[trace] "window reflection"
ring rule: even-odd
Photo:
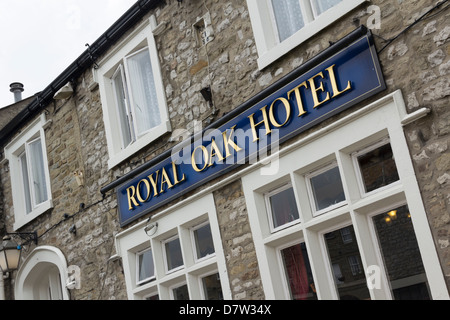
[[[189,300],[189,297],[188,288],[186,284],[179,287],[173,289],[173,294],[174,300]]]
[[[138,278],[137,280],[138,284],[142,284],[142,283],[152,279],[154,279],[154,264],[152,254],[152,249],[147,249],[137,255],[138,261]]]
[[[358,157],[358,161],[365,190],[367,193],[392,183],[399,180],[398,174],[393,154],[390,144],[387,144]]]
[[[222,291],[219,274],[217,273],[204,277],[202,280],[203,287],[205,296],[205,300],[223,300],[223,296]]]
[[[200,259],[207,256],[215,253],[213,241],[210,226],[211,225],[207,224],[200,227],[199,227],[193,231],[194,234],[195,244],[197,255],[197,259]]]
[[[180,242],[178,237],[177,237],[170,240],[165,243],[165,250],[167,262],[167,270],[169,271],[178,267],[183,266],[183,259],[181,249]]]
[[[331,265],[338,293],[340,299],[345,300],[357,300],[370,299],[370,295],[367,286],[367,284],[361,261],[360,255],[356,240],[348,241],[349,237],[343,239],[342,234],[351,234],[351,239],[355,239],[353,226],[349,226],[344,228],[325,234],[325,239]]]
[[[400,300],[426,300],[430,299],[428,288],[427,280],[418,245],[407,205],[376,216],[373,219],[379,244],[382,252],[383,259],[390,283],[394,298]]]
[[[272,195],[269,195],[269,202],[272,219],[273,227],[275,229],[280,227],[284,225],[299,219],[299,214],[295,200],[294,192],[292,187],[287,188],[283,187],[273,192]]]
[[[321,172],[310,177],[310,181],[316,212],[338,204],[345,201],[345,197],[341,178],[339,169],[336,165],[335,167],[326,168],[326,172],[321,170]]]

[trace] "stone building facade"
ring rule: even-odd
[[[384,209],[382,202],[425,208],[414,216],[414,228],[425,268],[414,279],[425,276],[430,299],[448,299],[450,283],[450,188],[449,117],[450,31],[448,1],[411,0],[407,1],[334,1],[327,14],[339,17],[324,25],[318,12],[314,12],[316,27],[298,31],[312,34],[289,47],[275,45],[268,51],[269,39],[263,44],[255,15],[269,13],[255,1],[141,0],[127,12],[133,23],[120,20],[111,28],[109,37],[99,39],[82,56],[67,79],[73,90],[72,96],[62,99],[52,99],[65,83],[52,84],[42,94],[52,98],[35,98],[31,110],[13,129],[1,127],[0,180],[1,233],[37,231],[38,243],[27,242],[23,247],[20,270],[9,272],[9,278],[4,280],[7,299],[38,299],[109,300],[186,297],[178,289],[184,286],[192,299],[208,298],[201,286],[205,278],[216,273],[222,287],[221,298],[238,300],[287,299],[294,297],[283,255],[288,245],[306,241],[315,285],[308,293],[322,299],[343,299],[337,270],[333,261],[320,265],[327,258],[310,256],[327,250],[324,234],[352,223],[362,256],[355,260],[369,279],[368,267],[383,262],[374,236],[368,243],[363,234],[374,226],[362,218]],[[308,146],[319,147],[317,159],[264,183],[250,163],[216,177],[125,224],[119,220],[120,200],[115,188],[101,189],[117,181],[124,182],[143,172],[143,167],[167,153],[186,137],[215,124],[234,110],[338,43],[363,25],[371,31],[386,89],[281,143],[282,173],[289,165],[288,156],[308,153]],[[288,177],[306,177],[333,158],[346,169],[345,151],[359,152],[369,142],[376,143],[392,127],[383,127],[383,116],[374,114],[389,104],[404,109],[391,140],[401,180],[389,194],[379,193],[376,200],[360,199],[323,215],[281,229],[265,227],[259,211],[265,200]],[[119,68],[149,45],[154,74],[161,74],[155,85],[158,97],[165,104],[161,113],[165,129],[128,154],[117,144],[119,127],[113,122],[110,81],[131,72],[131,66]],[[18,174],[13,161],[20,162],[23,145],[32,146],[37,136],[42,145],[48,165],[46,209],[34,217],[21,213],[13,184]],[[185,269],[171,273],[156,262],[149,281],[139,282],[139,259],[145,259],[149,245],[155,262],[167,256],[171,239],[181,239]],[[329,155],[325,150],[334,143],[325,133],[329,131],[340,137],[354,119],[356,128],[363,128],[364,109],[370,119],[373,111],[373,127],[382,128],[376,133],[367,133],[362,142],[352,142]],[[209,260],[192,258],[186,247],[195,237],[196,223],[210,222],[216,255]],[[364,298],[389,299],[399,296],[391,292],[394,284],[387,270],[383,275],[381,288],[370,289]],[[50,297],[30,288],[51,287],[54,266],[58,269],[62,285]],[[349,175],[343,179],[347,198],[358,188]],[[303,202],[302,186],[293,180],[297,203]],[[145,228],[156,221],[158,225],[155,236],[147,236]],[[210,87],[212,104],[202,97],[201,90]],[[191,206],[208,209],[201,212],[189,211]],[[30,139],[21,141],[31,129]],[[316,278],[324,275],[322,283]]]

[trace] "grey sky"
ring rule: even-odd
[[[22,98],[26,98],[43,90],[81,54],[86,50],[85,43],[92,43],[138,0],[0,0],[0,109],[15,102],[13,95],[9,90],[9,85],[13,82],[22,82],[25,87]]]

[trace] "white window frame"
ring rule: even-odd
[[[158,292],[152,292],[148,294],[144,296],[143,295],[143,300],[150,300],[152,299],[148,299],[153,297],[155,296],[158,296],[158,301],[159,299],[159,297]]]
[[[163,241],[162,242],[163,253],[165,266],[165,270],[166,274],[169,274],[175,272],[184,268],[184,260],[182,247],[180,250],[182,255],[183,263],[183,264],[177,267],[175,267],[171,269],[169,269],[168,260],[168,256],[166,248],[166,244],[173,241],[178,239],[178,240],[180,243],[180,248],[181,246],[181,241],[178,235],[175,235]]]
[[[427,114],[425,109],[411,115],[407,114],[401,91],[396,91],[368,105],[363,106],[352,113],[292,143],[266,159],[255,164],[241,176],[242,184],[262,282],[266,299],[288,299],[281,275],[279,262],[276,258],[278,248],[287,243],[304,239],[312,269],[315,287],[319,299],[338,299],[339,297],[334,281],[325,243],[324,235],[328,232],[350,225],[354,228],[363,270],[370,276],[370,266],[384,266],[383,260],[379,253],[377,241],[371,231],[372,223],[370,215],[387,207],[394,208],[400,201],[408,204],[432,299],[450,299],[446,283],[439,260],[415,173],[404,132],[403,126]],[[390,139],[400,181],[367,197],[361,197],[352,157],[353,153],[386,138]],[[335,209],[324,215],[314,216],[309,204],[305,175],[315,168],[328,163],[335,158],[338,163],[341,173],[347,205]],[[274,186],[279,185],[280,181],[292,183],[298,200],[300,218],[301,222],[276,233],[271,233],[264,205],[264,192]],[[392,298],[391,291],[385,270],[381,268],[380,287],[369,289],[371,299],[383,300]],[[279,171],[271,175],[262,175],[261,171],[271,160],[277,160]]]
[[[300,217],[297,219],[282,225],[275,228],[274,225],[273,220],[273,216],[272,207],[270,201],[270,197],[271,197],[277,194],[290,188],[292,188],[292,184],[291,183],[287,183],[271,191],[264,194],[264,196],[269,223],[271,232],[274,233],[289,227],[300,222]],[[294,198],[295,196],[295,191],[294,193]],[[295,199],[296,201],[297,203],[297,199]]]
[[[201,298],[201,300],[206,300],[206,294],[205,289],[203,283],[203,279],[209,276],[214,275],[218,275],[220,281],[220,275],[218,274],[218,270],[213,270],[208,272],[204,274],[203,274],[198,277],[200,290]]]
[[[128,36],[122,41],[115,46],[113,50],[98,63],[98,69],[93,69],[94,79],[99,85],[109,157],[108,164],[110,170],[151,143],[165,134],[171,131],[171,127],[168,114],[168,110],[161,70],[156,44],[149,19],[147,19]],[[123,145],[122,133],[120,127],[115,94],[111,80],[117,73],[125,64],[126,58],[146,48],[149,50],[159,109],[161,117],[161,124],[144,133],[140,137],[134,136],[135,141],[126,146]],[[123,78],[124,70],[121,70]],[[136,129],[131,130],[136,132]]]
[[[373,240],[376,245],[375,247],[378,258],[381,262],[384,259],[383,256],[382,248],[380,244],[378,239],[378,235],[373,218],[381,214],[385,213],[403,206],[408,205],[407,201],[398,201],[400,202],[390,204],[372,212],[367,215],[369,222],[370,234]],[[388,288],[389,286],[391,296],[393,297],[393,291],[399,287],[393,287],[388,275],[387,276],[388,271],[385,265],[383,265],[382,271],[385,275]],[[417,280],[417,284],[426,281],[430,282],[426,274],[427,273],[423,273],[413,276],[414,280]],[[400,283],[404,284],[403,278],[399,280]],[[424,258],[425,257],[421,256],[422,263],[424,263]]]
[[[345,0],[328,10],[318,16],[314,13],[315,11],[314,7],[309,0],[300,0],[302,8],[308,8],[308,10],[303,10],[305,15],[305,26],[283,42],[279,42],[277,27],[273,15],[273,11],[270,0],[247,0],[248,7],[256,44],[259,56],[258,62],[259,70],[263,69],[325,28],[332,24],[367,0]]]
[[[170,296],[170,300],[175,300],[175,296],[173,291],[178,288],[182,287],[186,285],[187,286],[187,282],[185,281],[172,285],[173,286],[169,287]],[[189,291],[189,287],[187,287],[188,291],[189,299],[190,300],[191,300]]]
[[[387,138],[380,141],[369,146],[367,146],[361,150],[357,151],[352,154],[352,158],[360,191],[362,197],[367,197],[371,195],[389,188],[396,184],[401,182],[398,180],[387,185],[378,188],[367,193],[365,188],[364,181],[358,159],[359,156],[366,154],[372,151],[385,145],[390,144],[390,139]]]
[[[153,251],[151,247],[150,247],[141,251],[136,254],[136,283],[138,286],[151,281],[155,279],[155,271],[154,269],[153,275],[147,278],[140,280],[139,279],[140,268],[139,263],[139,257],[145,253],[151,250],[152,251],[152,255],[153,265],[154,265]],[[155,265],[154,268],[155,270]]]
[[[204,299],[203,290],[201,284],[201,277],[213,273],[219,273],[222,289],[222,293],[225,300],[231,300],[232,297],[225,259],[213,194],[207,194],[199,198],[186,200],[163,211],[152,217],[152,223],[158,222],[158,227],[154,235],[149,237],[145,232],[146,222],[139,223],[120,233],[116,236],[116,245],[117,255],[122,258],[128,300],[141,300],[158,293],[160,301],[172,299],[171,289],[183,283],[187,283],[190,299]],[[215,254],[196,261],[195,245],[192,241],[192,229],[205,223],[209,223],[214,244]],[[152,248],[155,265],[155,271],[156,279],[139,286],[136,283],[136,253],[150,246]],[[166,274],[164,254],[164,241],[175,236],[179,236],[183,256],[184,266],[178,270]]]
[[[343,206],[346,205],[347,201],[346,199],[340,202],[334,204],[322,209],[317,210],[314,198],[314,192],[311,183],[311,179],[336,167],[339,169],[339,167],[336,161],[333,162],[321,168],[307,174],[305,177],[307,181],[307,187],[311,208],[315,217]],[[342,181],[342,175],[341,178]]]
[[[190,230],[191,236],[191,241],[193,248],[192,247],[193,251],[194,258],[196,262],[200,262],[204,260],[208,259],[214,256],[215,256],[215,252],[211,254],[209,254],[203,257],[199,258],[198,259],[197,245],[196,247],[195,231],[207,225],[209,225],[209,221],[205,221],[197,225]],[[211,234],[212,236],[212,232],[211,230]]]
[[[281,251],[290,247],[303,244],[306,241],[302,238],[299,238],[294,241],[288,242],[276,248],[276,252],[278,264],[281,267],[279,268],[281,275],[282,283],[283,287],[284,295],[287,299],[291,299],[291,294],[288,281],[288,276],[285,269],[284,264],[284,263]],[[309,252],[308,254],[308,260],[309,258]]]
[[[45,134],[44,129],[48,124],[44,113],[38,117],[5,147],[5,156],[9,162],[15,220],[13,227],[16,231],[53,207],[50,177],[49,173]],[[32,211],[27,214],[26,202],[24,190],[21,164],[20,158],[30,142],[38,140],[36,139],[41,139],[41,143],[44,167],[44,173],[46,184],[47,200],[39,204],[35,204],[31,199]],[[31,189],[30,197],[33,199],[35,197]],[[29,167],[29,156],[27,156],[28,165]]]
[[[125,149],[131,144],[136,141],[135,132],[133,121],[131,119],[129,102],[129,98],[125,98],[125,102],[124,100],[127,116],[128,114],[128,125],[130,129],[131,140],[129,144],[125,145],[124,140],[124,133],[120,125],[118,126],[119,128],[122,145],[122,148]],[[112,83],[117,77],[120,73],[122,85],[127,86],[126,82],[123,80],[125,79],[124,68],[123,64],[120,64],[117,68],[110,80],[111,80]],[[111,84],[113,90],[114,98],[115,100],[117,97],[117,90],[115,85]],[[116,102],[115,105],[117,114],[121,113],[119,112],[119,106]],[[125,95],[129,94],[128,93],[128,89],[124,89],[125,91]]]

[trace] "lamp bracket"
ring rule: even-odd
[[[14,233],[6,233],[6,235],[17,236],[24,240],[25,242],[19,245],[21,246],[25,245],[31,242],[34,242],[37,246],[38,242],[38,238],[37,233],[36,231],[32,232]]]

